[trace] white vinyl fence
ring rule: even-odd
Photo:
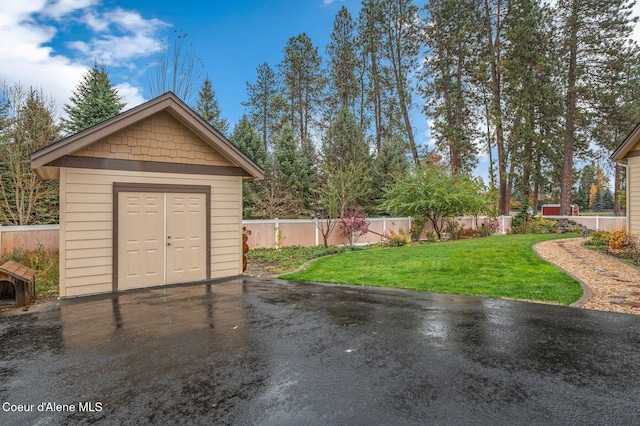
[[[271,220],[243,220],[243,225],[251,234],[248,239],[249,248],[273,248],[297,245],[308,246],[315,246],[325,244],[319,228],[320,220],[310,219],[275,219]],[[59,225],[30,225],[28,226],[0,226],[0,256],[9,253],[16,249],[33,250],[41,247],[49,251],[58,250],[59,238]],[[402,231],[408,233],[411,227],[411,218],[407,217],[391,218],[370,218],[369,233],[358,239],[355,243],[362,244],[381,242],[385,236]],[[550,220],[569,219],[590,230],[599,230],[610,231],[626,228],[626,217],[600,216],[544,216]],[[465,228],[480,229],[486,218],[463,217],[458,219]],[[340,230],[337,225],[328,239],[329,245],[340,245],[349,243],[349,239],[340,235]],[[502,216],[498,218],[500,226],[500,232],[506,233],[511,229],[512,216]],[[428,223],[423,234],[434,229]]]

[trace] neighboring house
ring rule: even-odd
[[[626,204],[627,230],[632,233],[640,233],[640,123],[634,129],[624,140],[620,146],[615,151],[610,158],[618,164],[626,168]]]
[[[66,297],[213,279],[242,275],[242,182],[264,178],[263,170],[172,93],[168,93],[83,131],[42,148],[31,155],[31,166],[42,179],[58,179],[60,183],[60,297]]]

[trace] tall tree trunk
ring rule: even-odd
[[[621,215],[620,194],[621,187],[622,171],[622,167],[617,164],[615,166],[614,193],[614,215],[617,216]]]
[[[575,134],[575,118],[577,102],[576,86],[577,58],[577,54],[578,12],[578,4],[579,0],[572,0],[571,14],[569,20],[569,58],[567,80],[566,111],[564,144],[563,153],[563,163],[560,194],[560,215],[570,215],[571,211],[571,196],[573,180],[573,161]]]
[[[375,129],[375,135],[377,152],[380,152],[382,140],[381,109],[381,93],[378,70],[377,58],[374,49],[371,52],[371,70],[373,82],[374,113]]]
[[[499,204],[500,214],[505,215],[509,214],[511,192],[508,187],[507,176],[507,152],[504,145],[504,136],[502,118],[501,91],[501,76],[499,68],[500,58],[500,36],[501,30],[500,11],[500,3],[498,3],[498,10],[496,19],[495,40],[494,39],[491,14],[491,8],[489,4],[489,0],[485,0],[485,27],[490,58],[491,88],[492,95],[491,112],[491,117],[496,129],[496,144],[498,156],[499,190],[499,196],[500,200]]]

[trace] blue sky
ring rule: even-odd
[[[212,80],[223,114],[233,123],[237,122],[243,113],[241,102],[246,99],[246,81],[254,83],[256,67],[265,61],[274,67],[282,58],[282,50],[290,37],[306,32],[323,55],[331,31],[334,17],[341,6],[346,5],[355,17],[360,7],[360,0],[329,1],[317,0],[172,1],[166,0],[142,1],[120,0],[29,0],[27,1],[0,1],[0,80],[12,84],[19,81],[25,86],[41,87],[53,96],[60,113],[81,76],[95,59],[106,64],[112,80],[130,108],[150,98],[146,76],[147,67],[164,40],[176,32],[185,33],[197,56],[202,59],[204,71]]]
[[[59,115],[81,77],[96,59],[106,65],[112,81],[130,108],[150,98],[146,76],[149,64],[164,40],[175,33],[185,33],[197,56],[202,59],[204,71],[212,80],[223,115],[234,125],[244,112],[241,102],[246,100],[246,82],[255,83],[257,67],[265,61],[274,67],[281,61],[285,44],[289,38],[305,32],[323,56],[329,41],[335,15],[344,4],[356,19],[360,6],[360,0],[242,0],[235,1],[101,0],[19,0],[0,2],[0,82],[40,87],[54,98]],[[427,121],[416,107],[414,123],[420,142],[426,142]]]

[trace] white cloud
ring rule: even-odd
[[[0,1],[0,81],[12,85],[19,83],[23,86],[40,88],[54,99],[59,115],[63,114],[63,106],[82,77],[95,59],[109,66],[110,76],[118,75],[122,81],[113,81],[129,108],[144,102],[141,88],[135,86],[135,81],[127,81],[127,75],[136,76],[140,73],[113,73],[115,67],[125,66],[129,69],[135,69],[135,61],[145,57],[161,48],[155,34],[169,25],[157,19],[145,19],[137,12],[117,8],[108,10],[100,9],[99,0],[59,0],[55,1],[39,0]],[[63,33],[56,23],[64,21],[66,29],[78,24],[91,32],[91,36],[70,33]],[[55,37],[66,41],[71,54],[64,54],[51,48]]]
[[[122,83],[115,86],[123,100],[126,104],[125,109],[126,110],[130,109],[145,102],[145,99],[141,92],[141,89],[132,85],[128,83]]]
[[[58,0],[46,3],[42,9],[42,14],[58,20],[67,15],[77,10],[81,10],[98,4],[99,0]],[[36,1],[35,4],[44,3],[41,1]]]
[[[138,12],[125,10],[117,8],[100,14],[90,11],[83,16],[82,22],[98,34],[87,41],[78,40],[69,42],[67,46],[80,52],[90,60],[95,59],[106,64],[119,66],[127,63],[133,58],[146,56],[161,49],[161,45],[155,37],[157,32],[168,25],[160,20],[154,19],[146,20]]]

